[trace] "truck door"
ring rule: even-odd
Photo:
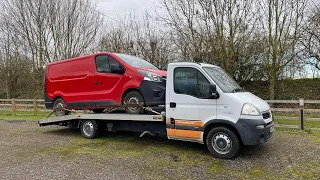
[[[171,97],[167,98],[170,102],[168,110],[169,110],[168,116],[167,125],[169,122],[168,131],[168,138],[177,139],[187,139],[192,140],[201,141],[201,131],[204,125],[203,121],[210,119],[216,119],[216,107],[217,99],[208,99],[209,95],[209,87],[210,83],[204,74],[200,71],[202,70],[195,67],[175,67],[173,71],[173,87],[168,94]]]

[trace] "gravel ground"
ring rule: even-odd
[[[237,158],[230,160],[222,160],[211,157],[205,146],[200,144],[178,141],[173,141],[158,137],[148,138],[149,137],[139,138],[137,134],[127,133],[105,133],[99,138],[92,140],[88,140],[81,137],[79,130],[53,126],[49,127],[38,127],[35,120],[0,120],[0,179],[7,179],[214,179],[303,179],[320,179],[320,132],[305,132],[293,130],[276,129],[275,135],[269,143],[260,146],[250,147],[244,147]]]

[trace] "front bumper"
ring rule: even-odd
[[[164,82],[156,82],[143,80],[140,85],[138,89],[142,94],[144,98],[147,107],[148,106],[153,106],[164,105],[165,103],[165,90],[166,86]]]
[[[244,145],[257,145],[262,144],[268,142],[271,138],[273,134],[274,125],[274,121],[272,118],[272,122],[266,123],[263,119],[259,120],[255,119],[239,119],[237,123],[236,124],[238,131],[240,134],[242,141]]]

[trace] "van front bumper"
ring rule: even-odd
[[[164,105],[165,103],[165,83],[163,82],[156,82],[143,80],[140,85],[138,89],[142,94],[144,98],[146,106],[153,106]]]
[[[272,122],[267,123],[262,119],[239,119],[237,123],[236,122],[236,126],[241,137],[244,146],[245,145],[257,145],[262,144],[268,142],[271,138],[273,134],[274,130],[274,120],[270,121]]]

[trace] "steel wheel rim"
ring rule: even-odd
[[[91,136],[93,134],[94,130],[94,126],[92,122],[90,121],[88,121],[84,123],[83,127],[83,131],[86,136]]]
[[[213,149],[220,154],[225,154],[229,153],[232,148],[232,141],[230,137],[227,134],[220,132],[214,135],[211,142],[212,144]]]
[[[139,107],[138,108],[139,103],[139,99],[136,97],[131,97],[128,99],[128,103],[127,103],[129,106],[128,107],[129,110],[132,111],[137,111]],[[136,105],[137,106],[132,106],[132,107],[129,105]]]
[[[57,109],[55,111],[57,116],[63,116],[64,115],[64,111],[63,107],[64,109],[64,104],[60,102],[58,103],[57,104],[55,109]]]

